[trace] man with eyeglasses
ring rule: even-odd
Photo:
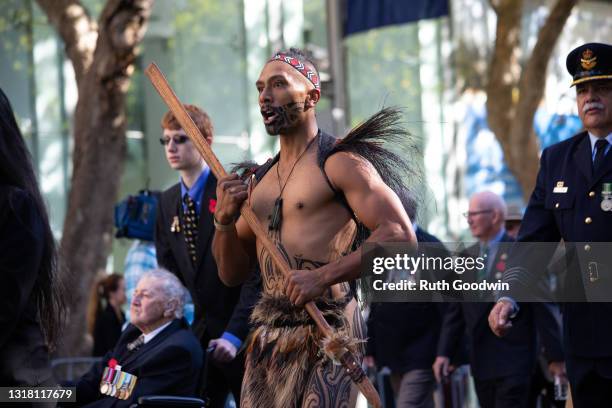
[[[211,407],[223,407],[229,390],[233,395],[238,402],[244,369],[244,358],[242,354],[236,355],[248,333],[248,319],[258,290],[255,279],[249,280],[241,296],[241,286],[230,288],[224,285],[219,278],[216,264],[211,252],[211,244],[214,233],[213,219],[216,203],[216,179],[203,159],[172,113],[168,110],[161,122],[163,134],[160,140],[170,167],[179,172],[179,182],[162,193],[157,217],[155,242],[158,263],[178,276],[188,289],[195,305],[194,331],[204,349],[214,347],[212,354],[213,364],[208,364],[208,371],[206,389],[201,391],[211,399]],[[213,127],[208,115],[197,106],[185,105],[186,110],[208,143],[213,143]]]
[[[525,307],[525,312],[514,322],[515,328],[510,336],[499,338],[492,333],[488,326],[487,317],[494,304],[491,300],[475,298],[465,302],[450,304],[444,316],[438,348],[438,355],[433,366],[434,373],[438,381],[442,381],[449,373],[450,360],[455,356],[463,333],[467,334],[470,365],[480,406],[484,408],[510,408],[527,407],[531,378],[535,368],[537,353],[537,334],[545,347],[545,356],[549,364],[549,370],[553,375],[563,373],[563,359],[559,328],[551,307],[544,304],[533,304]],[[515,240],[505,232],[504,223],[507,210],[504,200],[494,192],[484,191],[472,196],[469,203],[469,210],[465,214],[471,233],[479,242],[467,249],[468,255],[484,257],[485,268],[471,276],[468,272],[461,278],[465,281],[496,281],[501,278],[507,259],[507,244]]]

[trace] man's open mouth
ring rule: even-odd
[[[261,109],[261,114],[263,118],[265,126],[271,123],[276,119],[277,115],[277,114],[274,110],[267,108],[263,108],[265,109]]]

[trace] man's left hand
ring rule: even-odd
[[[316,269],[314,270],[292,270],[287,278],[287,285],[285,291],[285,293],[294,305],[303,305],[309,301],[322,295],[326,288],[321,278],[320,270]]]
[[[227,340],[223,338],[218,338],[210,341],[208,345],[209,347],[216,346],[212,354],[212,359],[220,363],[226,363],[232,361],[236,357],[237,351],[236,347],[232,343]]]

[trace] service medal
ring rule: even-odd
[[[125,372],[121,372],[121,374],[117,383],[117,387],[116,392],[114,396],[120,399],[125,399],[121,396],[125,395],[127,383],[128,378],[129,374]]]
[[[130,380],[128,390],[128,394],[126,398],[126,399],[130,396],[134,389],[136,385],[137,381],[137,376],[130,374]]]
[[[101,381],[100,390],[101,394],[106,395],[107,395],[110,390],[110,383],[112,378],[115,371],[115,370],[109,367],[105,367],[102,377]]]
[[[116,366],[116,373],[111,383],[111,389],[109,395],[113,397],[117,397],[118,393],[119,390],[125,378],[125,373],[121,371],[121,366],[117,365]]]
[[[100,388],[100,390],[101,394],[106,395],[109,389],[109,384],[107,383],[103,383]]]
[[[603,183],[602,191],[601,194],[603,198],[601,202],[601,208],[602,210],[607,212],[612,211],[612,183]]]

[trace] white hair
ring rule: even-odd
[[[167,304],[174,305],[174,317],[179,319],[183,317],[183,311],[187,292],[185,288],[177,277],[177,276],[164,269],[158,268],[146,272],[140,277],[139,281],[145,278],[155,279],[161,281],[160,289],[164,295],[165,301]]]
[[[493,192],[489,191],[482,191],[473,195],[472,199],[476,198],[482,204],[490,209],[496,210],[500,215],[502,221],[505,220],[507,213],[507,206],[505,202],[501,196]]]

